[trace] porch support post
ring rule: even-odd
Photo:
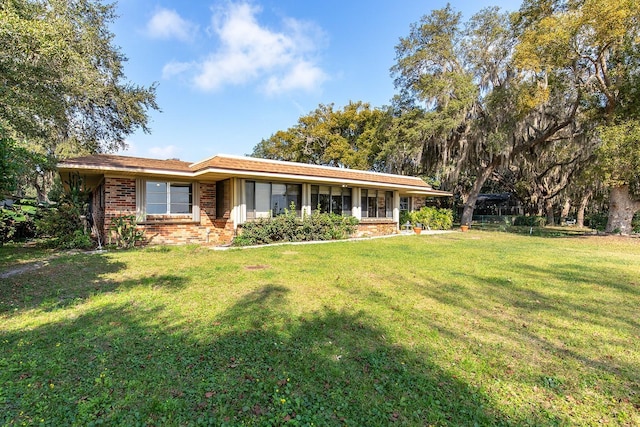
[[[357,187],[353,187],[355,188],[352,188],[352,216],[353,216],[359,220],[361,220],[362,216],[361,197],[361,188]]]
[[[302,183],[302,205],[301,209],[303,217],[311,215],[312,206],[311,205],[311,184],[307,183]]]
[[[393,219],[396,225],[396,230],[400,229],[399,228],[400,212],[400,199],[399,192],[394,190],[393,195]]]

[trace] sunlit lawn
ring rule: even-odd
[[[86,255],[60,256],[36,271],[0,281],[0,425],[40,424],[59,425],[283,425],[538,425],[640,425],[640,239],[602,237],[546,238],[474,231],[432,236],[406,236],[368,241],[274,247],[220,252],[198,247],[152,247],[142,250]],[[0,248],[0,273],[14,264],[8,259],[15,247]]]

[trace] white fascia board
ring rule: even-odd
[[[192,167],[197,164],[206,162],[217,157],[248,161],[253,161],[277,165],[289,166],[293,165],[308,168],[311,170],[316,169],[332,171],[341,170],[339,171],[360,172],[385,177],[395,178],[402,175],[379,172],[354,169],[341,168],[333,166],[310,164],[301,163],[297,162],[276,160],[235,155],[219,154],[218,155],[212,156],[202,161],[196,162],[190,165]],[[407,178],[415,178],[417,177],[405,176],[401,176]]]
[[[436,194],[440,192],[428,189],[422,187],[398,184],[383,183],[374,181],[334,178],[307,176],[303,176],[295,174],[289,174],[262,172],[245,171],[224,169],[209,168],[199,171],[194,175],[199,176],[209,173],[220,174],[227,174],[239,176],[246,178],[266,178],[282,180],[290,180],[302,182],[336,184],[349,184],[357,186],[361,186],[379,188],[383,188],[407,190],[411,190],[417,192],[425,192],[425,194]]]
[[[170,175],[183,177],[194,178],[194,172],[187,172],[171,170],[140,168],[127,168],[108,166],[103,166],[99,167],[84,165],[64,165],[64,164],[57,168],[60,171],[66,171],[74,169],[78,169],[96,173],[101,173],[106,174],[107,172],[129,174],[165,175]]]

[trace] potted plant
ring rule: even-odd
[[[419,221],[418,212],[414,211],[409,214],[410,221],[412,225],[413,230],[415,234],[420,234],[423,228],[423,224]]]
[[[461,224],[461,231],[463,232],[467,232],[469,229],[469,225],[467,224]]]

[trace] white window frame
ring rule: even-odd
[[[196,182],[168,180],[152,179],[136,179],[136,201],[137,217],[138,221],[146,221],[148,217],[190,217],[194,221],[200,221],[199,196],[199,190],[200,184]],[[148,182],[155,182],[167,184],[167,212],[150,214],[146,212],[147,205],[146,200],[146,187]],[[191,213],[171,213],[171,198],[170,200],[171,185],[191,185]]]

